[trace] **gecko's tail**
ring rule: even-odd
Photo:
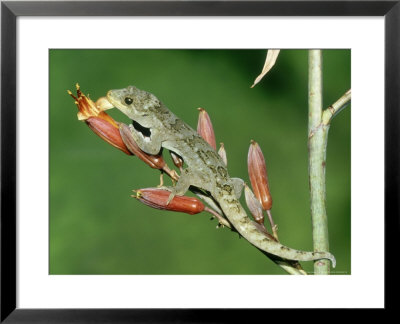
[[[334,268],[336,267],[336,261],[335,256],[328,252],[310,252],[315,254],[317,258],[315,260],[323,259],[327,259],[331,261],[333,269]]]
[[[234,196],[225,195],[218,201],[224,213],[235,228],[241,235],[258,248],[269,254],[271,254],[287,260],[304,261],[314,261],[322,259],[327,259],[331,261],[333,269],[336,265],[336,259],[330,252],[317,252],[303,251],[290,248],[265,236],[254,224],[249,218],[241,205]]]
[[[263,241],[264,244],[260,244],[264,246],[265,250],[270,249],[266,252],[269,252],[273,254],[289,260],[304,261],[315,261],[323,259],[327,259],[331,261],[333,269],[336,267],[336,260],[333,254],[326,252],[315,252],[303,251],[290,248],[279,243],[274,241],[267,242]]]

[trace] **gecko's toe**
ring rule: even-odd
[[[174,198],[175,194],[171,192],[171,193],[167,201],[166,205],[170,205],[169,204],[172,200]]]

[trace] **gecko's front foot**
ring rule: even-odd
[[[157,188],[165,190],[172,192],[171,193],[166,203],[167,206],[170,203],[175,196],[183,196],[188,191],[190,184],[190,177],[187,169],[183,169],[181,174],[175,186],[163,186],[162,184]]]
[[[175,196],[183,196],[186,192],[188,189],[188,187],[183,188],[180,186],[179,185],[179,180],[177,184],[177,185],[173,187],[161,187],[161,189],[166,190],[171,192],[166,203],[167,206],[172,200]]]
[[[156,188],[164,190],[169,191],[171,192],[166,203],[166,205],[170,205],[169,204],[176,195],[179,195],[176,192],[175,187],[171,187],[165,186],[161,184]]]

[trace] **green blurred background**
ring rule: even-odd
[[[159,172],[150,168],[135,157],[128,156],[103,141],[76,117],[77,108],[66,90],[70,88],[75,94],[75,83],[79,83],[83,92],[94,99],[105,95],[108,90],[133,85],[153,93],[177,115],[195,128],[197,124],[198,106],[206,109],[211,117],[218,142],[224,142],[227,152],[230,175],[248,180],[246,161],[250,140],[255,139],[259,143],[266,158],[273,201],[272,215],[279,227],[279,236],[282,243],[295,249],[312,250],[312,239],[308,179],[307,148],[307,83],[308,55],[307,50],[282,50],[274,67],[256,87],[251,89],[252,82],[264,66],[266,50],[50,50],[50,274],[286,274],[282,270],[244,239],[227,229],[216,229],[217,222],[207,214],[189,215],[152,209],[131,198],[131,190],[156,186],[159,182]],[[350,109],[346,108],[334,119],[329,134],[327,157],[327,210],[329,221],[330,249],[337,259],[337,266],[333,273],[350,275]],[[324,107],[328,107],[351,87],[351,50],[324,50],[323,55]],[[114,109],[108,112],[117,120],[128,123],[127,118]],[[303,262],[304,269],[312,272],[313,262]]]

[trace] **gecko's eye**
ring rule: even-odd
[[[133,103],[133,99],[129,97],[126,97],[124,100],[127,105],[129,105]]]

